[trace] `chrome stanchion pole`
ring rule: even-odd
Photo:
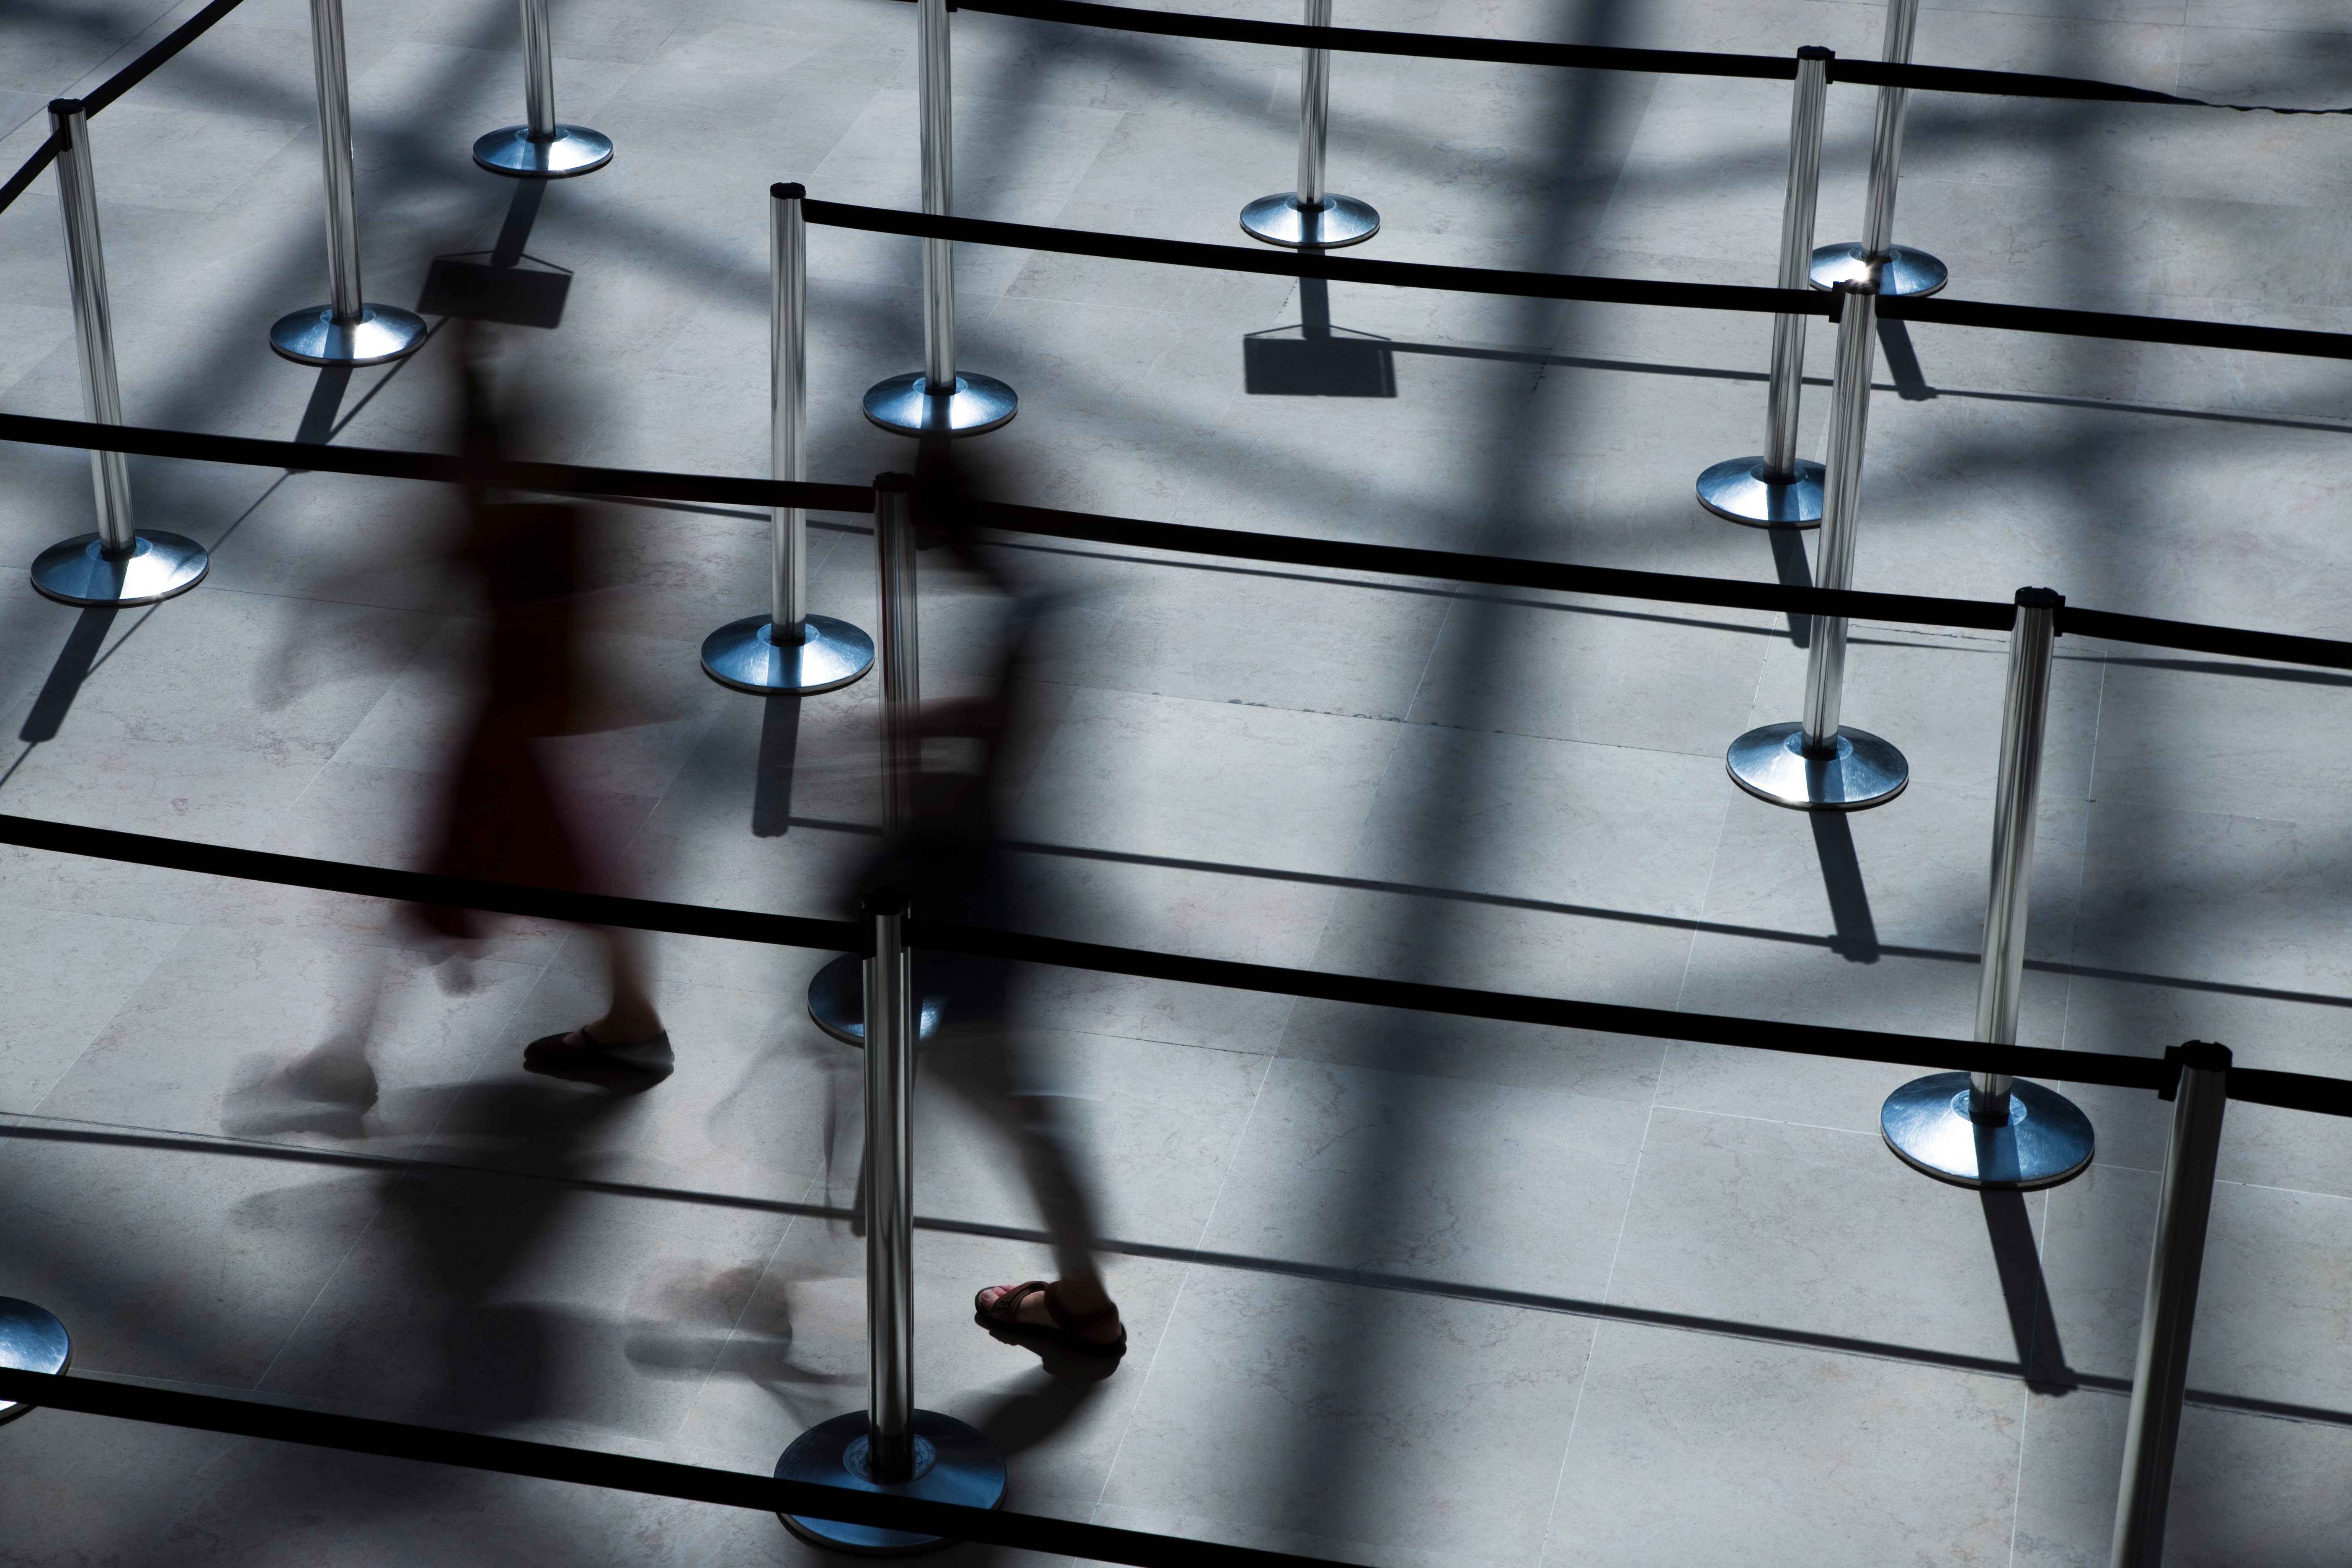
[[[1239,217],[1244,232],[1265,243],[1297,248],[1334,248],[1363,242],[1377,233],[1381,219],[1368,202],[1328,192],[1326,180],[1330,63],[1328,49],[1309,48],[1302,51],[1299,144],[1295,191],[1266,195],[1246,204]],[[1304,23],[1310,27],[1331,26],[1332,0],[1304,0]]]
[[[1760,526],[1814,526],[1822,518],[1822,465],[1796,456],[1808,317],[1801,313],[1776,316],[1768,399],[1767,452],[1716,463],[1697,477],[1696,494],[1703,508],[1729,521]],[[1782,290],[1806,288],[1814,233],[1824,121],[1828,64],[1835,52],[1821,46],[1799,48],[1792,101],[1789,166],[1777,283]]]
[[[1895,1153],[1927,1174],[1965,1186],[2013,1189],[2044,1188],[2069,1180],[2087,1167],[2095,1150],[2092,1123],[2070,1100],[2041,1085],[2003,1075],[1949,1072],[1920,1078],[1894,1091],[1882,1109],[1882,1133]],[[2011,636],[1975,1033],[1977,1041],[2011,1046],[2016,1039],[2029,913],[2032,858],[2057,613],[2064,598],[2050,589],[2021,588]]]
[[[866,1016],[876,1025],[865,1064],[866,1221],[869,1381],[869,1408],[829,1419],[803,1432],[778,1459],[777,1478],[989,1509],[1001,1504],[1007,1480],[1003,1458],[983,1435],[960,1420],[916,1406],[914,1400],[910,1104],[914,1071],[915,998],[910,955],[902,939],[907,896],[895,890],[869,893],[861,910],[874,949],[862,962]],[[949,1538],[787,1514],[779,1516],[795,1534],[817,1545],[867,1554],[896,1554],[950,1544]]]
[[[2158,1568],[2189,1364],[2195,1310],[2218,1158],[2231,1053],[2225,1046],[2192,1041],[2179,1048],[2180,1071],[2138,1343],[2111,1555],[2111,1568]]]
[[[874,644],[865,632],[845,621],[805,612],[805,510],[798,507],[772,508],[771,612],[733,622],[710,634],[701,647],[702,666],[709,676],[729,687],[760,695],[807,695],[835,689],[861,679],[875,663]],[[782,481],[805,480],[806,373],[806,271],[803,184],[781,183],[772,186],[772,477]]]
[[[498,174],[526,178],[560,178],[583,174],[605,165],[614,154],[611,139],[593,130],[558,123],[555,112],[552,39],[548,0],[520,0],[526,84],[527,123],[496,130],[476,140],[472,157],[480,167]]]
[[[878,636],[877,658],[882,685],[881,761],[883,828],[886,841],[896,841],[911,821],[910,785],[920,759],[916,722],[919,708],[919,665],[916,545],[910,477],[886,473],[875,480]],[[821,968],[809,986],[808,1007],[813,1021],[836,1040],[857,1047],[866,1044],[866,988],[857,957],[845,954]],[[940,1026],[940,1000],[926,994],[920,1002],[917,1036],[929,1039]]]
[[[926,363],[924,371],[894,376],[869,388],[862,404],[867,419],[896,434],[971,436],[996,429],[1010,421],[1017,411],[1017,395],[1003,381],[957,368],[953,245],[945,238],[924,238],[923,291]],[[919,115],[923,211],[929,216],[949,216],[952,203],[951,80],[947,0],[917,0],[920,85]]]
[[[76,605],[149,605],[194,588],[208,571],[208,553],[195,541],[175,533],[135,531],[126,460],[122,453],[89,452],[99,528],[53,545],[37,556],[29,574],[33,587],[52,599]],[[98,424],[121,425],[122,418],[85,104],[67,98],[48,104],[86,419]]]
[[[1879,88],[1867,187],[1864,239],[1822,247],[1813,252],[1811,275],[1813,285],[1824,289],[1876,277],[1879,293],[1891,297],[1936,294],[1949,281],[1946,264],[1927,252],[1892,243],[1898,172],[1907,107],[1907,89],[1891,85]],[[1909,64],[1919,0],[1888,0],[1882,50],[1883,62]]]
[[[281,318],[270,330],[271,346],[281,355],[297,363],[324,366],[368,366],[399,359],[421,347],[428,332],[425,321],[413,311],[363,300],[358,241],[355,183],[341,0],[310,0],[311,32],[320,112],[327,232],[332,298],[329,305],[299,310]]]
[[[1801,721],[1763,726],[1739,736],[1727,751],[1727,771],[1741,788],[1768,802],[1799,809],[1853,810],[1882,805],[1898,795],[1908,783],[1907,761],[1893,744],[1872,733],[1840,724],[1848,627],[1844,616],[1815,616],[1808,656],[1805,717]],[[1876,294],[1866,287],[1842,284],[1831,430],[1815,578],[1819,587],[1839,590],[1851,588],[1874,343]]]

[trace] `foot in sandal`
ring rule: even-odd
[[[1071,1282],[1032,1280],[1018,1284],[983,1288],[974,1296],[976,1314],[986,1325],[1050,1337],[1089,1353],[1107,1356],[1124,1354],[1128,1337],[1116,1306],[1095,1282],[1091,1290],[1071,1289]],[[1100,1306],[1083,1310],[1074,1310],[1068,1298],[1074,1295],[1082,1302],[1088,1294],[1102,1301]]]
[[[524,1069],[539,1075],[593,1084],[621,1095],[641,1093],[665,1080],[674,1070],[674,1058],[667,1032],[658,1029],[649,1037],[622,1044],[609,1043],[593,1032],[593,1026],[532,1041],[524,1050]]]

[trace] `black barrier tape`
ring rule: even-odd
[[[951,216],[940,216],[811,199],[803,203],[805,220],[811,224],[903,236],[944,237],[970,243],[1204,268],[1462,292],[1826,317],[1834,320],[1834,295],[1819,290],[1654,281],[1588,275],[1538,273],[1378,260],[1318,252],[1282,251],[1115,235]]]
[[[1748,582],[1246,532],[1071,512],[1005,503],[983,503],[983,521],[1005,531],[1146,548],[1393,574],[1683,603],[1997,630],[2013,625],[2014,604]],[[463,460],[450,457],[325,447],[0,414],[0,437],[71,447],[132,451],[194,459],[283,468],[290,456],[337,471],[439,480],[465,477]],[[750,486],[755,504],[771,504],[772,495],[814,507],[811,496],[856,499],[860,504],[826,510],[870,510],[871,489],[508,462],[474,471],[512,488],[551,492],[659,496],[731,496]],[[2058,630],[2119,641],[2352,669],[2352,643],[2141,617],[2067,605],[2059,610]]]
[[[2352,669],[2352,644],[2306,637],[2203,625],[2066,606],[2059,608],[2055,624],[2062,632],[2126,643],[2333,668]]]
[[[2229,1099],[2291,1110],[2352,1118],[2352,1083],[2313,1075],[2239,1067],[2233,1064],[2227,1072],[2226,1091]]]
[[[1509,994],[1170,954],[912,918],[904,922],[908,945],[1113,973],[1424,1012],[1927,1068],[2061,1079],[2126,1088],[2162,1089],[2177,1070],[2154,1058],[2007,1046]]]
[[[811,199],[803,204],[807,222],[857,230],[1185,267],[1448,291],[1837,318],[1840,292],[1672,282],[1382,261],[1319,252],[1289,252],[1116,235],[870,207]],[[1927,298],[1882,297],[1877,312],[1885,318],[2057,334],[2352,360],[2352,335]]]
[[[248,1399],[0,1368],[0,1397],[47,1408],[620,1490],[775,1513],[783,1512],[1145,1568],[1349,1568],[1331,1560],[1136,1531],[1048,1517],[880,1494],[518,1439],[282,1406]]]
[[[82,99],[86,115],[92,117],[116,100],[242,4],[244,0],[214,0],[205,7]],[[0,212],[5,212],[54,160],[58,151],[53,135],[43,143],[0,189]]]
[[[1882,297],[1877,312],[1884,319],[2195,347],[2205,347],[2337,359],[2352,359],[2352,334],[2163,318],[1913,296]]]
[[[870,487],[647,471],[507,460],[485,463],[456,456],[270,440],[0,414],[0,439],[239,465],[487,486],[549,493],[633,497],[870,513],[874,497]]]
[[[861,952],[871,937],[860,922],[829,921],[547,889],[350,864],[0,814],[0,844],[176,870],[366,897],[614,927],[841,952]]]
[[[1146,34],[1344,52],[1672,75],[1791,80],[1796,74],[1793,57],[1493,39],[1265,22],[1095,4],[1086,0],[957,0],[950,9]],[[2298,115],[2348,114],[2352,108],[2305,109],[2217,102],[2086,79],[1840,58],[1829,67],[1831,80],[1976,95],[2141,103]]]
[[[980,510],[982,522],[1003,531],[1192,553],[1434,579],[1658,601],[2003,631],[2014,625],[2014,604],[1800,586],[1505,558],[1413,548],[1255,533],[1076,513],[1006,503],[985,503]]]

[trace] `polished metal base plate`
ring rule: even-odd
[[[827,963],[810,982],[807,1005],[812,1019],[832,1038],[860,1048],[865,1045],[863,963],[856,954],[843,954]],[[925,994],[921,999],[917,1035],[919,1041],[929,1039],[937,1033],[944,1008],[944,997]],[[922,959],[919,953],[913,961],[917,993],[922,993]]]
[[[612,141],[602,133],[583,127],[559,125],[546,141],[533,140],[527,126],[517,125],[495,131],[477,139],[471,153],[477,164],[490,172],[521,178],[562,178],[586,174],[609,163],[614,153]]]
[[[778,1479],[838,1487],[852,1490],[991,1509],[1002,1506],[1008,1476],[1003,1457],[982,1434],[962,1422],[936,1412],[918,1409],[914,1414],[916,1447],[915,1474],[908,1480],[886,1484],[871,1479],[867,1455],[870,1439],[868,1415],[863,1410],[833,1418],[805,1431],[782,1453],[773,1472]],[[863,1555],[893,1555],[922,1552],[952,1544],[949,1538],[782,1513],[781,1520],[794,1534],[817,1546]]]
[[[1913,1080],[1892,1093],[1882,1110],[1882,1131],[1890,1149],[1910,1165],[1939,1180],[1970,1187],[2030,1189],[2052,1186],[2072,1179],[2088,1166],[2095,1153],[2094,1130],[2086,1116],[2068,1100],[2046,1087],[2022,1079],[2012,1080],[2007,1122],[1997,1126],[1979,1123],[1970,1117],[1970,1074],[1949,1071]]]
[[[33,587],[49,598],[73,605],[133,605],[155,603],[188,591],[204,578],[209,568],[208,552],[194,541],[172,532],[138,531],[130,554],[108,557],[97,532],[80,535],[52,546],[37,556],[29,574]]]
[[[364,304],[357,321],[336,322],[331,306],[300,310],[281,318],[270,330],[271,347],[281,356],[307,365],[361,367],[388,363],[415,352],[425,341],[429,330],[423,318],[409,310],[380,304]]]
[[[1946,265],[1930,254],[1904,246],[1895,246],[1877,269],[1880,296],[1929,296],[1941,290],[1949,281]],[[1873,275],[1873,266],[1859,241],[1816,247],[1811,259],[1811,280],[1814,289],[1830,289],[1840,282],[1866,283]]]
[[[1819,463],[1800,458],[1793,479],[1780,481],[1767,478],[1767,459],[1760,456],[1730,459],[1710,466],[1697,478],[1696,498],[1706,510],[1729,521],[1753,526],[1818,527],[1822,514],[1824,468]]]
[[[70,1342],[66,1329],[55,1316],[31,1302],[0,1296],[0,1365],[14,1370],[56,1374],[65,1373],[70,1364]],[[37,1406],[13,1401],[0,1401],[0,1424],[16,1419]]]
[[[760,695],[808,695],[837,689],[858,680],[872,668],[875,658],[874,643],[863,630],[833,617],[810,616],[803,622],[803,640],[797,643],[774,641],[775,625],[770,616],[759,615],[731,623],[709,635],[702,647],[701,662],[706,674],[725,686]]]
[[[1245,233],[1264,242],[1293,248],[1335,248],[1361,243],[1376,235],[1381,223],[1378,212],[1366,202],[1341,195],[1327,195],[1322,204],[1311,211],[1301,206],[1294,192],[1265,196],[1248,204],[1240,214],[1240,225]]]
[[[1760,727],[1738,737],[1728,749],[1726,766],[1733,781],[1748,793],[1770,803],[1798,809],[1856,810],[1885,804],[1901,795],[1908,781],[1907,762],[1896,748],[1878,736],[1848,726],[1839,729],[1835,755],[1812,758],[1802,751],[1801,724],[1791,721]]]
[[[990,376],[960,373],[952,395],[945,397],[932,396],[927,377],[916,372],[887,379],[866,391],[863,405],[866,416],[878,427],[898,434],[916,436],[944,433],[952,437],[967,437],[992,431],[1009,422],[1017,412],[1017,396],[1009,385]]]

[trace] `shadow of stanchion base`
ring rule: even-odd
[[[83,683],[97,662],[104,640],[121,607],[115,605],[91,605],[81,609],[78,619],[20,730],[18,740],[35,744],[55,739]]]
[[[802,700],[797,695],[765,698],[754,785],[751,832],[754,837],[781,837],[789,830]]]
[[[418,313],[552,330],[561,324],[572,273],[524,256],[514,265],[498,266],[491,251],[439,257],[434,259],[416,307]]]

